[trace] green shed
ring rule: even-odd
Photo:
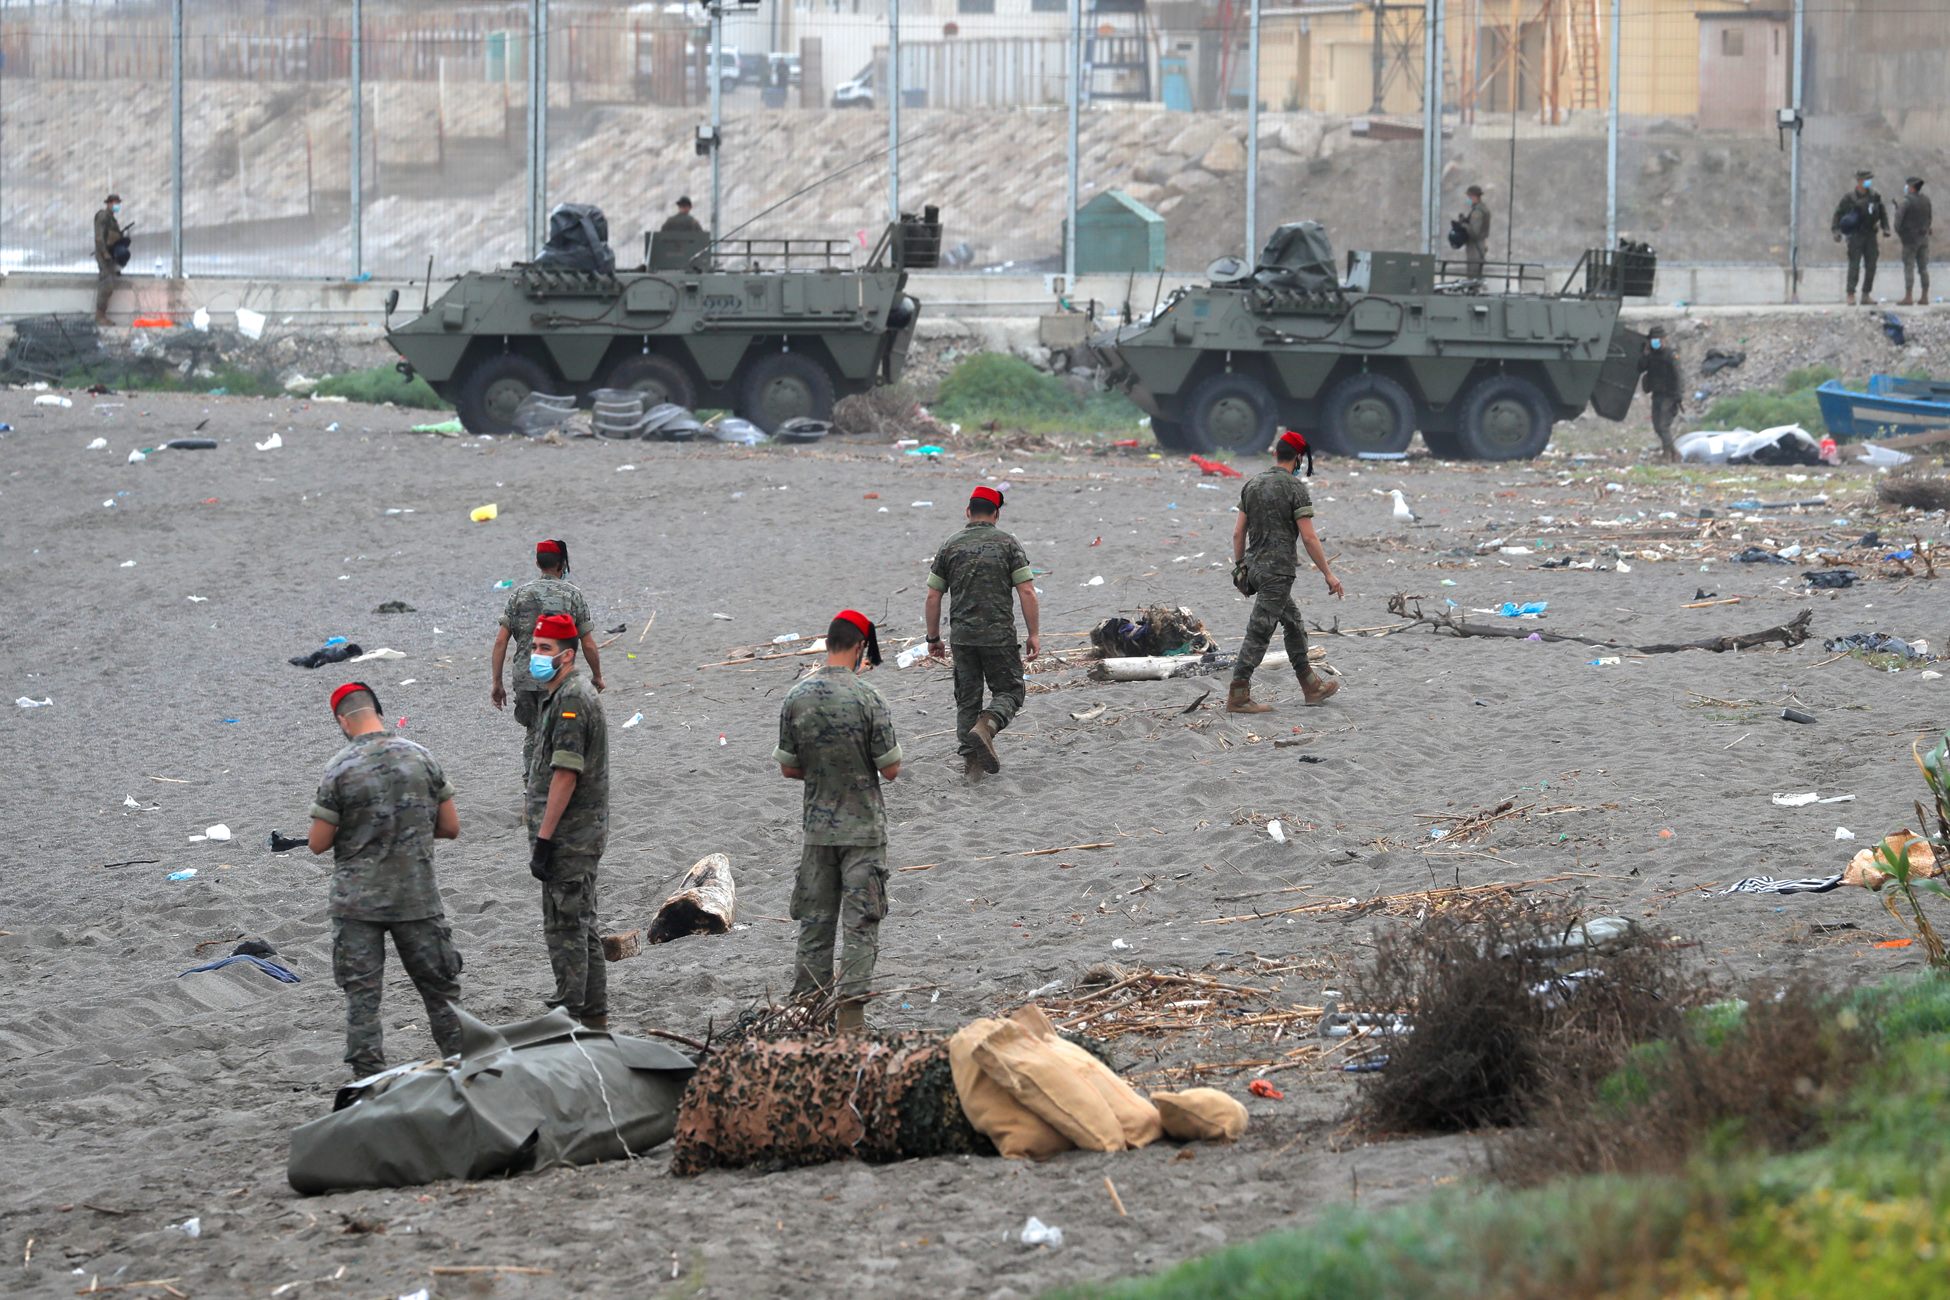
[[[1079,208],[1076,253],[1076,273],[1155,272],[1165,270],[1166,224],[1163,217],[1127,194],[1115,189],[1103,192]]]

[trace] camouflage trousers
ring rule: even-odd
[[[425,1004],[432,1035],[442,1055],[452,1055],[461,1051],[461,1029],[453,1003],[458,999],[462,959],[452,940],[450,927],[442,917],[402,922],[373,922],[334,917],[333,969],[335,981],[347,995],[347,1046],[345,1058],[357,1077],[366,1077],[385,1069],[380,1009],[385,960],[385,938],[389,931],[402,964]]]
[[[112,261],[102,261],[98,259],[98,274],[95,311],[98,316],[106,316],[113,292],[121,285],[120,268]]]
[[[1243,640],[1236,657],[1232,681],[1249,682],[1264,657],[1276,627],[1283,630],[1285,648],[1297,677],[1304,681],[1308,671],[1308,642],[1300,612],[1291,595],[1295,576],[1268,575],[1256,570],[1252,573],[1258,587]]]
[[[1013,642],[1003,646],[974,646],[954,645],[951,650],[957,713],[957,732],[960,752],[964,757],[973,754],[977,747],[968,734],[982,712],[987,711],[997,719],[995,730],[999,733],[1010,724],[1027,697],[1021,648]],[[990,697],[985,709],[984,694],[985,685]]]
[[[805,845],[803,849],[789,915],[800,923],[793,993],[796,997],[834,988],[835,931],[843,931],[837,992],[844,999],[864,997],[870,990],[878,951],[877,926],[887,913],[885,844],[862,846]]]
[[[1879,257],[1879,242],[1873,238],[1859,241],[1850,238],[1846,246],[1847,259],[1846,292],[1852,294],[1857,291],[1858,274],[1860,278],[1860,291],[1865,298],[1872,293]]]
[[[606,966],[597,916],[598,855],[573,855],[558,848],[551,863],[552,880],[542,885],[544,938],[556,982],[556,993],[546,1001],[550,1007],[561,1007],[579,1019],[608,1015]]]
[[[545,698],[541,692],[517,691],[514,695],[514,719],[525,728],[522,771],[525,780],[530,768],[534,748],[537,742],[539,733],[538,723],[542,716],[541,701]]]
[[[1676,455],[1676,444],[1671,430],[1681,405],[1681,399],[1677,393],[1654,392],[1650,395],[1651,419],[1654,431],[1666,453]]]
[[[1929,267],[1929,241],[1924,239],[1902,244],[1901,248],[1905,293],[1905,298],[1914,297],[1913,288],[1914,280],[1920,278],[1921,294],[1917,300],[1925,304],[1929,301],[1930,284]]]

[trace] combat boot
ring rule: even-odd
[[[964,756],[964,778],[971,783],[981,781],[987,774],[976,755],[970,754]]]
[[[1846,300],[1847,305],[1853,306],[1857,305],[1857,295],[1853,292],[1848,292]]]
[[[1230,685],[1225,710],[1230,713],[1244,713],[1248,714],[1270,712],[1274,708],[1270,704],[1258,703],[1251,698],[1251,682],[1232,681]]]
[[[849,1000],[840,1004],[837,1010],[836,1023],[836,1032],[845,1035],[865,1034],[867,1030],[864,1014],[864,1004],[856,1000]]]
[[[1311,706],[1323,703],[1337,692],[1341,684],[1338,679],[1324,678],[1310,671],[1300,679],[1305,705]]]
[[[1907,294],[1896,304],[1899,306],[1909,306],[1914,305],[1913,296]]]
[[[985,710],[978,717],[968,733],[977,746],[973,756],[984,771],[990,774],[998,772],[1000,765],[992,743],[997,729],[994,716]]]
[[[609,1028],[608,1018],[605,1014],[601,1016],[587,1016],[578,1018],[581,1027],[588,1030],[600,1032],[607,1032]]]

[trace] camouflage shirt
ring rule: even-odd
[[[1293,577],[1298,571],[1299,521],[1315,514],[1308,489],[1298,476],[1276,466],[1261,472],[1243,484],[1239,507],[1247,519],[1247,560],[1255,572],[1278,577]]]
[[[950,644],[973,646],[1003,646],[1015,643],[1014,588],[1034,575],[1018,540],[989,522],[973,522],[948,540],[935,555],[926,584],[933,590],[949,592],[951,621]]]
[[[537,723],[538,733],[527,778],[526,823],[530,836],[537,835],[544,816],[554,770],[565,769],[579,773],[575,790],[555,829],[554,840],[559,850],[582,855],[601,855],[606,845],[608,818],[607,728],[596,690],[580,668],[571,671],[554,692],[543,699]]]
[[[436,760],[423,746],[380,730],[359,736],[334,755],[317,790],[311,816],[337,827],[334,843],[335,869],[330,892],[330,916],[372,922],[399,922],[439,917],[443,913],[432,867],[437,808],[456,793]]]
[[[509,630],[516,649],[511,688],[517,692],[540,692],[546,688],[528,673],[535,625],[539,617],[546,614],[567,614],[575,619],[578,636],[587,635],[593,626],[583,592],[566,578],[544,575],[516,588],[510,594],[499,625]]]
[[[880,789],[879,769],[898,763],[902,756],[886,702],[874,686],[848,669],[827,665],[794,685],[782,704],[776,763],[804,771],[803,831],[806,845],[884,845],[887,841],[885,811]]]

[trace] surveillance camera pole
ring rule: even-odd
[[[720,236],[721,220],[722,73],[721,62],[722,30],[722,1],[708,4],[710,19],[710,48],[705,62],[710,79],[711,149],[711,208],[709,232],[714,245]]]

